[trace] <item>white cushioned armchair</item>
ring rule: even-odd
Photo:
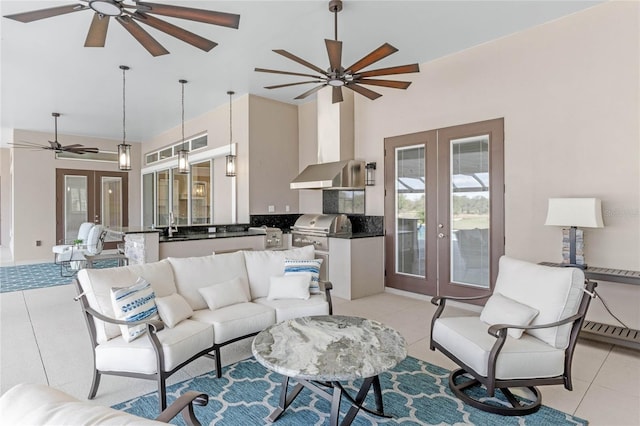
[[[451,389],[463,402],[482,410],[503,415],[526,415],[537,411],[541,405],[541,394],[534,386],[562,384],[568,390],[572,390],[571,373],[571,362],[578,335],[588,308],[595,283],[586,281],[581,269],[543,266],[503,256],[499,263],[499,271],[494,290],[489,298],[480,316],[452,317],[441,317],[448,299],[463,301],[480,298],[433,297],[432,303],[438,306],[431,323],[431,335],[430,348],[439,350],[462,367],[450,374],[449,383]],[[484,386],[489,397],[493,397],[495,389],[500,389],[512,406],[501,405],[490,399],[473,397],[469,391],[476,386]],[[530,404],[518,399],[508,390],[512,387],[527,387],[536,399]]]

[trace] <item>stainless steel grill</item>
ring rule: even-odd
[[[320,280],[328,280],[329,272],[329,238],[339,236],[350,235],[352,231],[352,226],[351,222],[347,216],[342,214],[305,214],[299,217],[292,228],[292,247],[300,247],[311,245],[315,246],[315,257],[323,260],[320,273]]]
[[[247,230],[251,233],[256,234],[260,234],[265,235],[265,249],[270,250],[276,250],[284,248],[284,241],[281,229],[272,227],[263,226],[261,227],[251,227]]]

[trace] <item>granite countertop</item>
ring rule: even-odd
[[[160,243],[166,242],[189,241],[208,239],[233,238],[235,237],[258,236],[264,236],[261,234],[256,234],[255,232],[243,231],[233,231],[231,232],[201,233],[185,234],[178,234],[171,237],[161,235],[159,239]]]
[[[138,226],[132,226],[130,227],[116,227],[108,228],[109,233],[110,232],[121,234],[146,233],[158,233],[162,232],[162,229],[154,229],[146,227]]]
[[[331,236],[331,238],[351,239],[366,238],[385,236],[383,232],[356,232],[351,234],[341,235]]]
[[[344,381],[375,376],[394,367],[407,356],[405,339],[396,331],[376,321],[357,317],[332,315],[297,318],[275,324],[260,332],[255,338],[252,344],[252,352],[259,363],[276,372],[291,377],[309,380],[332,381]]]

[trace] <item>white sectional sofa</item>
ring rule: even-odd
[[[300,270],[299,265],[317,266],[313,246],[281,251],[243,251],[199,257],[181,258],[170,258],[147,264],[104,269],[82,269],[75,280],[79,294],[77,299],[82,303],[94,349],[94,376],[88,399],[95,397],[102,373],[157,380],[161,410],[166,408],[165,379],[192,361],[204,355],[215,357],[217,377],[221,374],[220,347],[253,336],[265,328],[279,321],[302,316],[332,314],[330,283],[321,281],[315,295],[312,274]],[[118,293],[117,287],[131,289],[141,279],[149,283],[159,318],[138,320],[134,314],[127,320],[120,319],[123,313],[115,310],[112,292]],[[127,341],[133,333],[131,327],[138,325],[147,332],[134,340]],[[139,297],[147,303],[150,297]],[[136,305],[137,301],[125,306]]]

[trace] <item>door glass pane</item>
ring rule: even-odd
[[[143,174],[142,182],[143,186],[143,200],[142,204],[143,214],[143,227],[147,228],[151,227],[154,223],[154,177],[153,173]]]
[[[397,148],[395,152],[396,172],[395,186],[396,190],[395,198],[396,202],[396,273],[402,273],[424,277],[425,273],[425,175],[425,146],[417,146]]]
[[[451,177],[451,215],[450,219],[451,227],[451,272],[452,282],[478,287],[488,288],[490,284],[489,266],[490,262],[489,239],[490,218],[489,213],[489,197],[490,193],[489,180],[489,135],[482,135],[469,138],[451,140]]]
[[[173,198],[173,207],[174,225],[188,225],[188,220],[189,216],[188,211],[188,196],[189,174],[181,174],[177,172],[177,168],[173,168],[173,186],[172,190]]]
[[[66,175],[64,179],[65,183],[64,223],[64,241],[71,242],[77,238],[79,228],[82,223],[88,221],[87,184],[87,176],[82,176]]]
[[[208,161],[191,165],[192,189],[192,205],[191,209],[192,219],[191,224],[211,224],[211,196],[210,192],[211,186],[211,161]]]
[[[156,176],[157,196],[157,203],[156,210],[157,214],[156,223],[158,227],[168,226],[169,220],[169,171],[167,170],[157,172]]]
[[[101,182],[101,213],[102,223],[106,228],[123,227],[123,209],[122,186],[122,179],[119,177],[102,177]],[[108,234],[105,240],[108,241],[119,241],[120,237],[111,236]]]

